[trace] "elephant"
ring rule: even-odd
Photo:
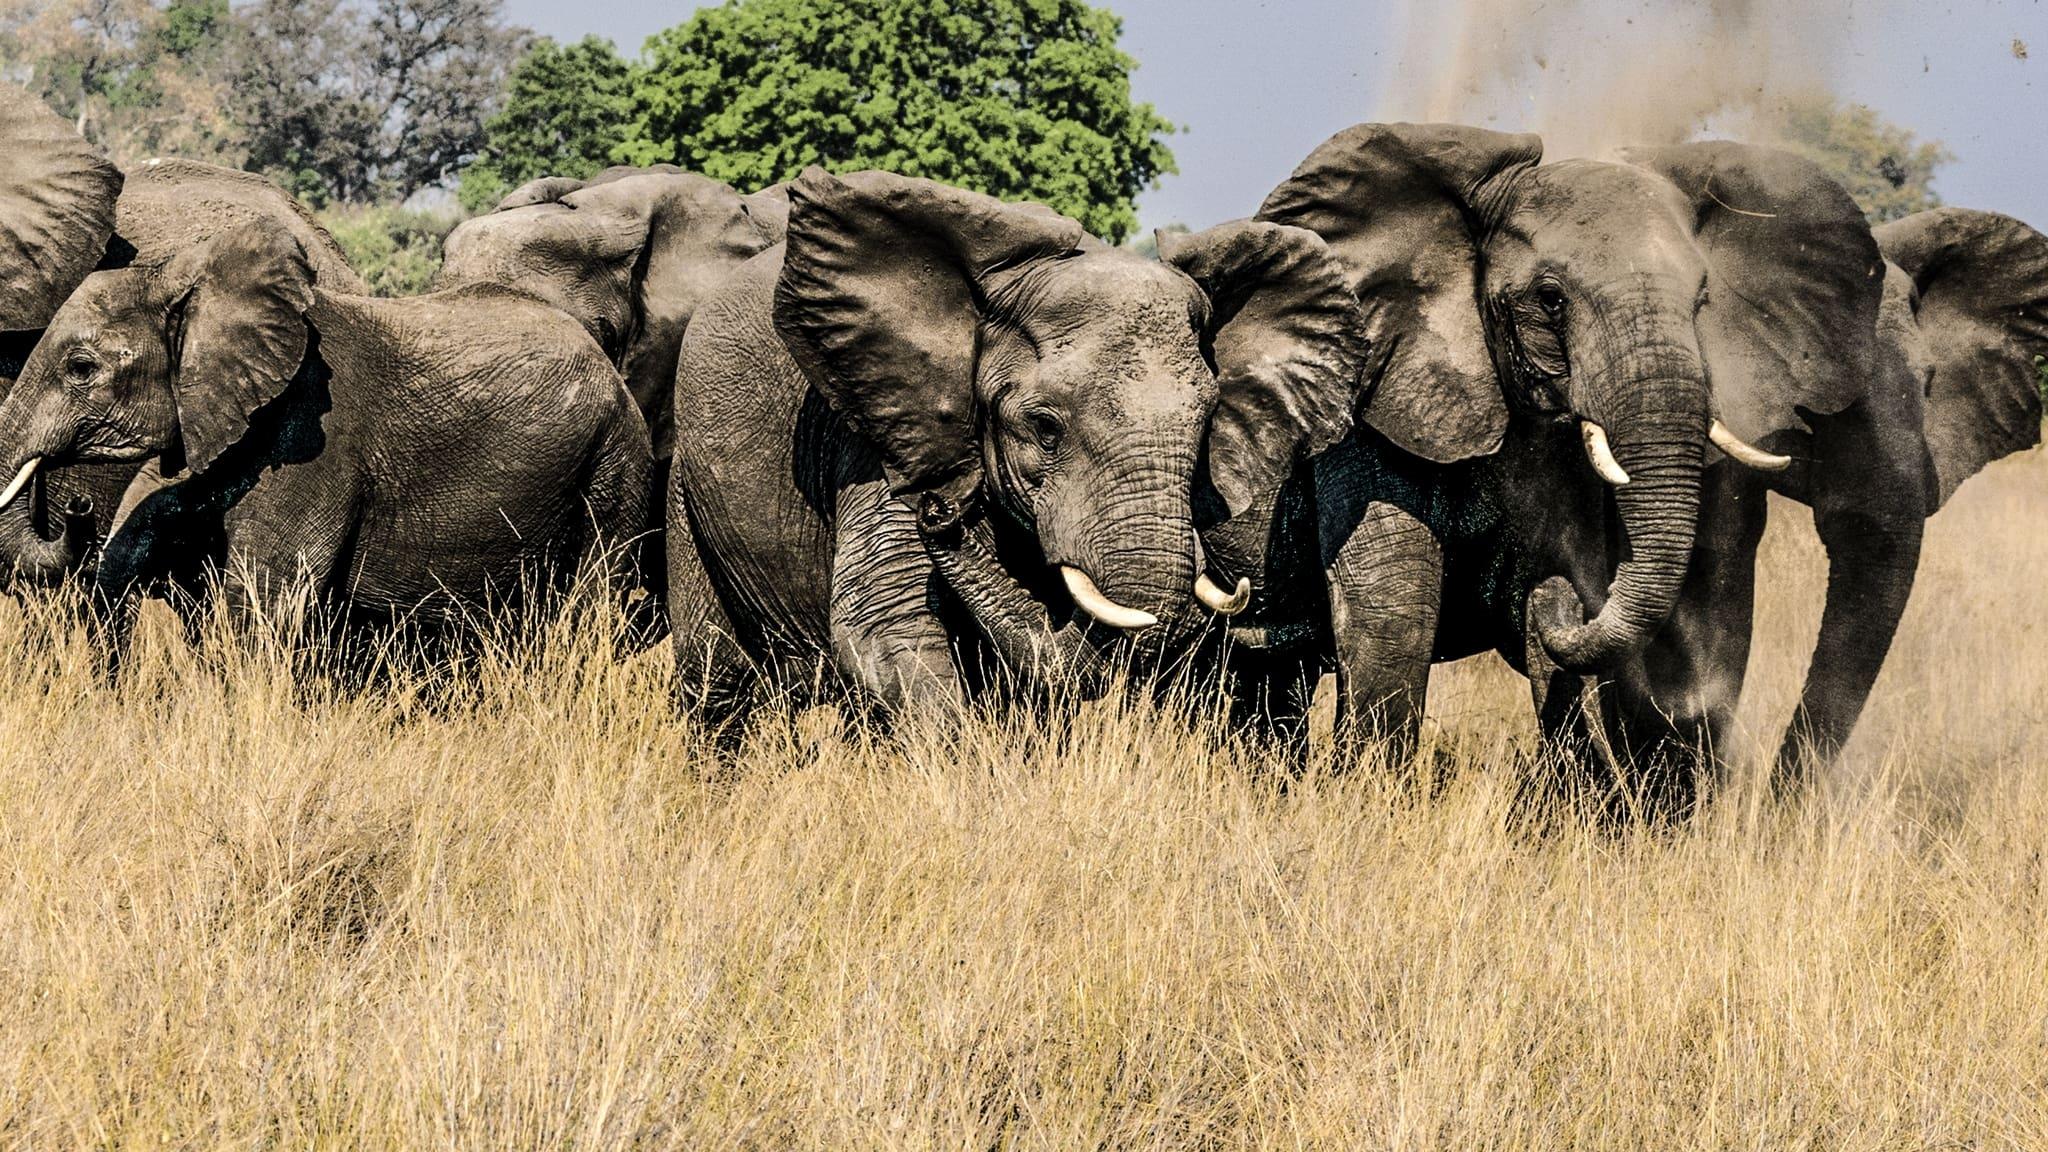
[[[19,90],[0,117],[0,140],[6,140],[20,178],[0,193],[0,276],[41,278],[15,298],[19,309],[0,319],[0,386],[10,389],[57,307],[89,272],[165,262],[229,226],[257,218],[276,220],[299,240],[322,285],[337,293],[360,294],[366,291],[337,244],[297,201],[262,176],[193,161],[149,159],[124,176],[64,122]],[[0,561],[25,583],[50,586],[85,570],[124,506],[162,481],[147,461],[126,460],[108,463],[79,463],[39,470],[30,484],[28,498],[0,513]]]
[[[1108,246],[1053,210],[878,171],[832,176],[814,167],[789,185],[785,241],[748,261],[699,307],[682,341],[674,386],[676,447],[668,501],[669,602],[683,705],[719,720],[734,715],[765,676],[792,690],[841,690],[885,718],[934,701],[1102,691],[1113,663],[1163,660],[1209,615],[1241,611],[1248,591],[1197,578],[1197,515],[1218,515],[1346,433],[1364,348],[1359,312],[1323,242],[1304,230],[1244,221],[1188,240],[1177,267]]]
[[[534,576],[559,575],[642,531],[653,508],[646,427],[607,357],[572,319],[524,294],[484,285],[393,301],[346,294],[321,286],[306,248],[287,222],[265,213],[225,228],[163,263],[93,273],[57,312],[0,410],[0,455],[9,476],[29,476],[40,463],[159,461],[172,482],[141,500],[114,529],[94,578],[117,662],[138,595],[165,588],[194,592],[218,574],[233,612],[275,611],[307,587],[351,633],[417,620],[439,635],[445,618],[518,595]],[[2,506],[22,488],[19,478],[0,494]]]
[[[0,82],[0,222],[0,397],[11,387],[50,317],[102,258],[115,228],[115,206],[124,178],[106,156],[26,90]],[[0,576],[37,586],[61,581],[90,543],[95,508],[110,512],[124,480],[116,476],[110,493],[104,477],[82,474],[43,478],[29,498],[0,513]]]
[[[1919,394],[1899,387],[1879,325],[1887,276],[1876,238],[1847,194],[1811,162],[1771,149],[1722,141],[1633,150],[1613,160],[1541,161],[1539,138],[1452,125],[1364,125],[1338,132],[1267,198],[1255,218],[1314,230],[1344,266],[1374,348],[1353,433],[1259,496],[1244,526],[1225,521],[1203,536],[1212,579],[1251,578],[1251,606],[1230,624],[1235,691],[1249,717],[1291,733],[1322,666],[1337,671],[1340,738],[1376,733],[1412,742],[1432,664],[1492,649],[1529,677],[1543,730],[1553,745],[1635,770],[1660,812],[1690,807],[1705,752],[1724,747],[1747,653],[1755,550],[1772,488],[1811,504],[1831,565],[1821,638],[1782,761],[1790,773],[1804,749],[1836,747],[1856,719],[1909,591],[1921,533],[1943,470],[1982,466],[1928,446]],[[1928,396],[1926,425],[1976,426],[1975,396]],[[2007,372],[2000,402],[2024,406]]]
[[[678,346],[690,319],[706,296],[739,265],[781,240],[788,204],[777,187],[744,198],[727,185],[667,164],[644,168],[613,167],[587,179],[545,176],[514,189],[490,212],[461,223],[446,239],[438,288],[489,282],[527,291],[575,317],[613,357],[641,409],[654,445],[658,484],[664,482],[672,449],[672,395]]]

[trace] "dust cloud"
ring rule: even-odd
[[[1887,4],[1851,0],[1407,0],[1395,68],[1380,103],[1386,119],[1464,122],[1544,134],[1548,156],[1599,155],[1619,145],[1675,142],[1704,135],[1767,139],[1783,103],[1828,90],[1858,21],[1882,21]]]

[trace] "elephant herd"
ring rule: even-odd
[[[671,635],[683,705],[724,722],[764,687],[829,687],[889,714],[951,700],[1107,691],[1114,670],[1201,675],[1226,684],[1234,722],[1300,747],[1316,682],[1335,672],[1339,742],[1413,736],[1432,664],[1492,649],[1529,678],[1544,737],[1562,752],[1657,779],[1662,802],[1682,808],[1728,736],[1751,642],[1756,552],[1774,492],[1811,506],[1830,569],[1820,639],[1778,762],[1784,780],[1840,750],[1873,686],[1913,584],[1924,520],[1983,465],[2040,439],[2040,357],[2048,354],[2048,238],[2009,217],[1944,207],[1872,229],[1849,196],[1809,161],[1764,147],[1709,141],[1543,164],[1539,138],[1450,125],[1356,125],[1323,143],[1249,218],[1161,239],[1157,259],[1103,243],[1057,212],[880,171],[802,177],[752,194],[667,166],[532,181],[449,235],[437,290],[417,298],[371,299],[330,236],[281,189],[254,175],[170,159],[122,173],[24,91],[0,88],[0,543],[16,584],[84,583],[115,656],[141,596],[218,588],[235,611],[263,611],[309,584],[348,631],[444,621],[598,565],[646,636]]]

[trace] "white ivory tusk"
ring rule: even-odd
[[[1730,458],[1750,468],[1770,472],[1781,471],[1789,467],[1792,461],[1790,457],[1769,453],[1755,447],[1738,438],[1717,418],[1710,423],[1709,436],[1712,443]]]
[[[1240,577],[1233,592],[1227,593],[1205,573],[1198,576],[1194,588],[1194,594],[1203,605],[1216,614],[1228,617],[1238,615],[1248,606],[1251,595],[1251,585],[1248,578]]]
[[[1072,566],[1060,565],[1060,571],[1067,591],[1076,604],[1096,620],[1108,626],[1126,630],[1142,629],[1158,624],[1157,618],[1151,613],[1121,605],[1107,598],[1087,574]]]
[[[1614,486],[1621,486],[1630,483],[1629,475],[1621,467],[1612,454],[1604,427],[1592,421],[1581,421],[1582,440],[1589,460],[1596,473],[1607,483]]]
[[[40,464],[42,457],[38,456],[28,459],[4,490],[0,492],[0,510],[5,510],[30,480]]]

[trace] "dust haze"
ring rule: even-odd
[[[1882,21],[1889,4],[1830,0],[1665,0],[1407,0],[1396,65],[1380,104],[1389,119],[1470,122],[1500,129],[1540,131],[1549,156],[1597,155],[1622,145],[1668,143],[1707,135],[1769,140],[1775,112],[1786,100],[1828,90],[1857,20]]]

